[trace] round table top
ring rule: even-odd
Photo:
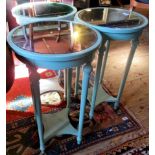
[[[13,15],[16,19],[18,24],[25,24],[37,21],[40,19],[47,19],[47,20],[51,19],[55,20],[62,19],[69,19],[73,17],[77,11],[77,10],[74,6],[62,3],[56,2],[48,2],[42,1],[44,2],[34,2],[26,3],[19,5],[15,6],[12,10],[12,13]]]
[[[22,56],[31,57],[37,56],[35,57],[37,57],[49,59],[54,61],[68,57],[77,57],[81,55],[82,54],[86,54],[90,52],[91,50],[96,48],[100,45],[101,41],[101,35],[95,30],[94,29],[84,25],[69,21],[54,21],[50,20],[52,21],[33,22],[35,23],[24,25],[25,31],[23,30],[23,26],[20,26],[15,28],[10,32],[9,33],[8,38],[8,42],[15,52]],[[25,36],[25,32],[26,30],[26,34]]]
[[[88,24],[86,25],[92,26],[99,30],[103,32],[108,32],[113,33],[118,32],[116,33],[132,32],[137,31],[144,28],[148,23],[148,21],[146,17],[138,13],[124,9],[116,8],[99,7],[95,8],[89,8],[82,10],[76,13],[75,20],[81,23]]]

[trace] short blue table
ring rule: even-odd
[[[33,31],[33,37],[26,39],[23,30],[23,26],[18,27],[9,32],[7,39],[9,44],[17,56],[21,61],[25,63],[28,68],[32,94],[33,102],[35,110],[35,117],[37,122],[38,130],[40,145],[40,149],[43,154],[46,147],[44,143],[48,141],[51,137],[64,134],[69,134],[76,135],[78,144],[80,144],[82,139],[82,133],[84,117],[85,107],[87,97],[89,78],[92,69],[91,62],[94,56],[95,52],[99,47],[101,43],[102,39],[100,33],[93,29],[83,25],[74,22],[68,21],[51,21],[53,20],[45,21],[45,20],[24,25],[27,35]],[[67,69],[67,104],[66,108],[60,111],[53,114],[41,114],[41,105],[40,96],[39,81],[40,77],[36,71],[36,67],[39,67],[54,70]],[[83,66],[83,71],[82,88],[79,119],[78,129],[75,129],[70,123],[68,116],[70,104],[71,89],[72,73],[72,68],[81,66]],[[56,37],[60,34],[60,38],[59,42],[56,41]],[[58,27],[62,26],[61,27],[61,31],[59,33]],[[29,28],[32,24],[33,29]],[[43,126],[44,128],[44,134],[43,131]]]
[[[99,105],[97,104],[104,102],[102,101],[113,102],[114,104],[114,109],[118,109],[120,101],[123,91],[127,77],[132,61],[135,52],[139,41],[139,38],[143,30],[147,25],[148,21],[146,17],[138,13],[130,11],[125,9],[100,7],[101,8],[90,8],[79,11],[75,16],[75,21],[77,21],[84,24],[92,27],[100,31],[103,37],[102,47],[103,49],[105,42],[107,47],[105,53],[104,59],[102,62],[104,51],[105,50],[100,50],[99,53],[97,66],[95,78],[95,81],[93,89],[93,94],[91,89],[89,94],[90,94],[88,98],[91,102],[90,118],[92,118],[93,117],[95,105]],[[131,48],[129,56],[127,62],[124,74],[119,88],[117,97],[113,97],[108,95],[102,88],[101,85],[99,85],[102,81],[104,73],[108,55],[110,43],[110,40],[116,40],[131,41]],[[98,90],[98,95],[97,93]]]

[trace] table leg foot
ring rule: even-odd
[[[42,151],[38,154],[41,155],[46,155],[48,154],[44,151]]]
[[[89,119],[92,120],[93,118],[93,113],[91,113],[93,112],[89,113]]]
[[[119,101],[116,101],[114,104],[114,110],[116,110],[116,112],[119,108]]]
[[[82,140],[80,137],[77,137],[77,144],[80,145]]]

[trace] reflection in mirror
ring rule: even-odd
[[[88,48],[93,45],[96,41],[97,37],[96,32],[95,32],[89,28],[83,25],[77,24],[75,24],[72,22],[56,21],[53,21],[49,22],[39,22],[31,24],[28,24],[17,29],[13,34],[13,40],[16,45],[26,50],[33,52],[48,54],[60,54],[78,52],[87,48]]]
[[[26,3],[22,5],[20,5],[16,8],[15,13],[15,14],[19,15],[28,16],[32,16],[28,13],[31,12],[33,17],[46,17],[50,16],[55,17],[63,15],[66,15],[72,12],[73,10],[73,8],[67,5],[61,3],[43,2],[29,2],[31,3]]]
[[[79,13],[79,18],[94,25],[97,25],[105,27],[120,28],[124,28],[133,27],[142,24],[143,20],[142,18],[137,15],[133,12],[126,10],[122,9],[106,8],[89,8],[84,10]]]

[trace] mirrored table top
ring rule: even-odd
[[[18,5],[12,9],[12,12],[14,16],[20,16],[31,17],[29,16],[36,17],[54,17],[63,16],[71,13],[77,10],[76,9],[76,8],[70,5],[62,3],[50,2],[33,2],[29,3],[25,3],[20,5]]]
[[[16,46],[23,49],[28,51],[33,52],[44,54],[65,54],[70,53],[79,52],[92,46],[96,43],[97,39],[98,39],[96,31],[92,30],[92,29],[80,24],[75,24],[74,22],[60,21],[48,21],[44,22],[36,22],[32,24],[28,24],[24,26],[26,27],[21,26],[17,28],[13,32],[11,39]]]
[[[139,14],[128,10],[115,8],[99,7],[101,8],[91,8],[85,9],[81,11],[79,11],[77,18],[78,18],[83,21],[87,23],[99,26],[111,28],[132,28],[136,26],[138,26],[144,24],[145,20],[145,18]]]

